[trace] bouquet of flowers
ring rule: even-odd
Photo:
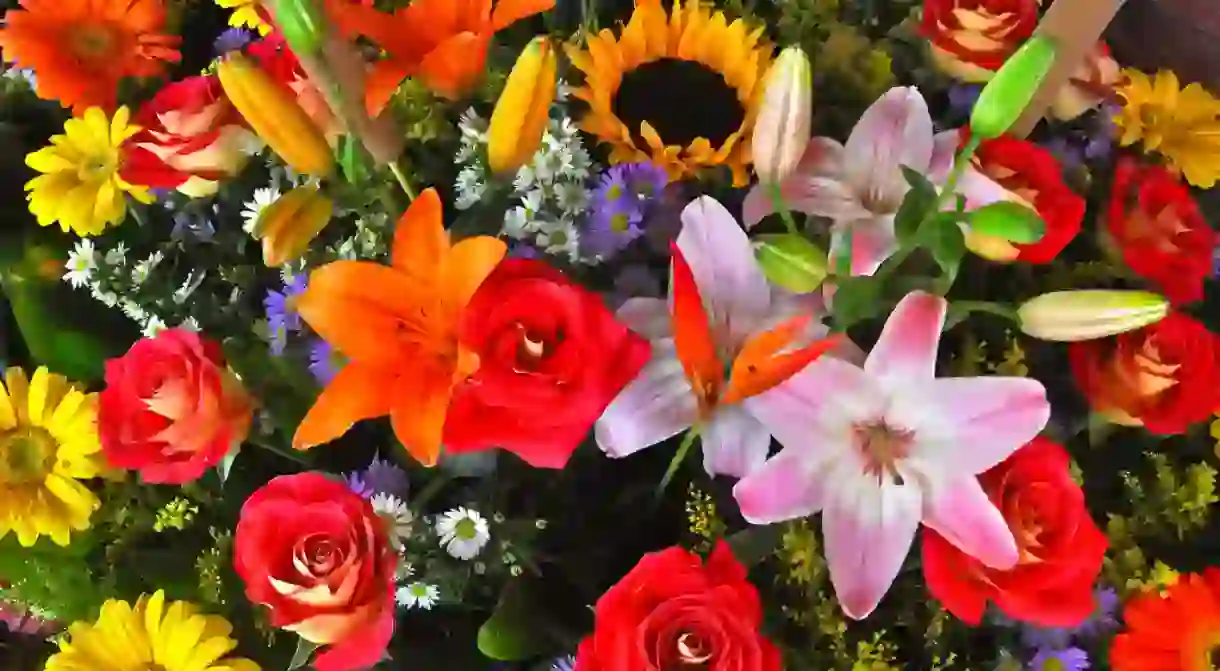
[[[0,337],[0,657],[8,668],[54,671],[257,671],[261,669],[511,669],[549,671],[1014,670],[1199,671],[1220,660],[1220,557],[1210,541],[1220,446],[1220,319],[1214,291],[1220,99],[1201,84],[1127,67],[1100,36],[1121,3],[1110,0],[831,0],[575,2],[550,0],[18,0],[0,26],[0,121],[12,176],[0,238],[0,289],[7,320]]]

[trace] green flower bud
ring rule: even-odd
[[[264,0],[270,6],[277,26],[284,36],[287,43],[296,55],[315,55],[320,53],[327,31],[326,19],[318,0]]]
[[[1018,119],[1029,104],[1053,65],[1057,47],[1049,37],[1035,35],[1007,60],[984,87],[973,109],[970,121],[971,133],[985,139],[992,139],[1005,133]]]
[[[1049,341],[1070,342],[1099,339],[1134,330],[1160,321],[1168,313],[1169,303],[1165,297],[1147,291],[1125,290],[1073,290],[1048,293],[1032,298],[1021,305],[1017,310],[1021,331],[1033,337]]]
[[[786,233],[756,236],[755,255],[765,275],[772,283],[798,293],[806,293],[817,289],[827,276],[827,253],[802,236]]]
[[[1040,240],[1045,232],[1046,224],[1035,210],[1015,202],[1001,201],[983,207],[970,213],[968,222],[971,232],[982,235],[1022,244],[1031,244]]]

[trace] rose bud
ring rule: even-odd
[[[793,46],[784,49],[770,67],[765,80],[763,97],[753,132],[752,145],[753,164],[761,182],[778,185],[793,172],[805,151],[811,136],[812,96],[812,70],[808,57],[800,47]]]
[[[539,146],[549,119],[549,108],[555,97],[557,62],[555,51],[544,38],[538,37],[529,43],[516,61],[491,116],[488,133],[488,163],[493,173],[507,173],[514,172],[533,157]]]
[[[1022,332],[1036,338],[1050,341],[1071,342],[1098,339],[1134,330],[1159,321],[1169,312],[1169,302],[1162,296],[1151,292],[1130,290],[1072,290],[1046,293],[1025,301],[1017,310]]]

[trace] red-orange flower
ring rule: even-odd
[[[298,298],[297,310],[304,320],[349,361],[324,390],[298,428],[293,444],[299,450],[337,439],[357,421],[387,415],[400,442],[421,464],[434,465],[439,455],[444,423],[454,386],[478,370],[478,356],[459,343],[459,325],[471,296],[505,255],[505,243],[487,235],[468,238],[452,245],[443,226],[441,201],[433,188],[423,192],[400,219],[393,244],[391,266],[362,261],[336,261],[311,272],[307,291]]]
[[[1177,583],[1166,588],[1163,593],[1151,590],[1133,598],[1126,605],[1122,616],[1127,629],[1115,637],[1110,650],[1110,662],[1114,671],[1208,671],[1215,668],[1212,661],[1220,636],[1220,569],[1212,567],[1199,574],[1182,575]]]
[[[366,85],[366,101],[370,115],[379,113],[406,77],[417,77],[438,94],[448,98],[458,98],[473,86],[484,71],[487,53],[493,34],[519,20],[550,9],[554,6],[554,0],[499,0],[493,9],[492,0],[415,0],[408,6],[389,14],[377,11],[370,6],[350,0],[327,0],[331,19],[346,33],[366,36],[383,49],[388,57],[375,64]]]
[[[117,87],[124,77],[147,77],[161,75],[166,61],[179,61],[178,37],[161,34],[166,18],[166,10],[162,0],[20,0],[21,9],[8,10],[0,31],[0,50],[5,61],[33,70],[36,75],[36,93],[41,98],[55,100],[79,113],[94,105],[112,111],[116,106]]]

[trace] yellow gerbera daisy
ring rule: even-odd
[[[214,0],[219,7],[233,10],[229,18],[229,25],[235,27],[247,27],[257,31],[260,35],[267,36],[272,30],[272,26],[266,19],[259,6],[259,0]]]
[[[142,595],[133,607],[127,601],[111,600],[105,602],[96,623],[76,622],[70,625],[66,636],[59,641],[60,650],[46,662],[45,671],[261,671],[257,664],[245,658],[221,658],[236,647],[237,643],[230,635],[233,627],[224,617],[202,614],[194,604],[182,601],[166,604],[164,591],[158,590],[154,595]]]
[[[671,16],[666,14],[659,0],[637,0],[633,16],[617,38],[607,28],[587,39],[587,51],[569,46],[566,51],[574,66],[585,74],[585,84],[573,94],[590,105],[580,124],[582,129],[611,146],[611,163],[652,161],[666,170],[672,181],[693,175],[703,168],[724,165],[732,169],[735,186],[744,186],[749,180],[747,168],[751,161],[749,144],[762,90],[761,82],[770,62],[772,46],[762,40],[763,28],[751,30],[740,18],[730,23],[722,12],[712,13],[694,1],[676,0]]]
[[[37,176],[25,185],[30,210],[43,227],[57,222],[65,232],[72,231],[83,237],[99,234],[108,226],[120,223],[126,215],[126,192],[142,202],[152,202],[153,198],[146,188],[130,184],[120,177],[123,143],[142,129],[129,124],[130,112],[126,107],[120,107],[111,120],[100,108],[91,107],[82,116],[65,121],[64,134],[51,137],[51,145],[27,155],[25,161],[28,166],[44,174]]]
[[[1124,103],[1121,113],[1114,119],[1121,132],[1119,141],[1122,146],[1128,146],[1140,141],[1145,152],[1157,152],[1165,156],[1173,170],[1184,175],[1190,184],[1203,188],[1211,188],[1220,177],[1220,101],[1196,82],[1182,88],[1173,71],[1161,70],[1153,78],[1138,70],[1124,70],[1127,81],[1116,89]]]
[[[13,530],[22,546],[31,546],[43,534],[61,546],[68,545],[71,530],[83,530],[89,527],[91,514],[100,505],[96,496],[78,480],[100,476],[103,466],[96,423],[97,407],[96,394],[87,394],[71,387],[67,380],[40,366],[29,381],[20,368],[8,368],[6,375],[7,386],[0,384],[0,539]]]

